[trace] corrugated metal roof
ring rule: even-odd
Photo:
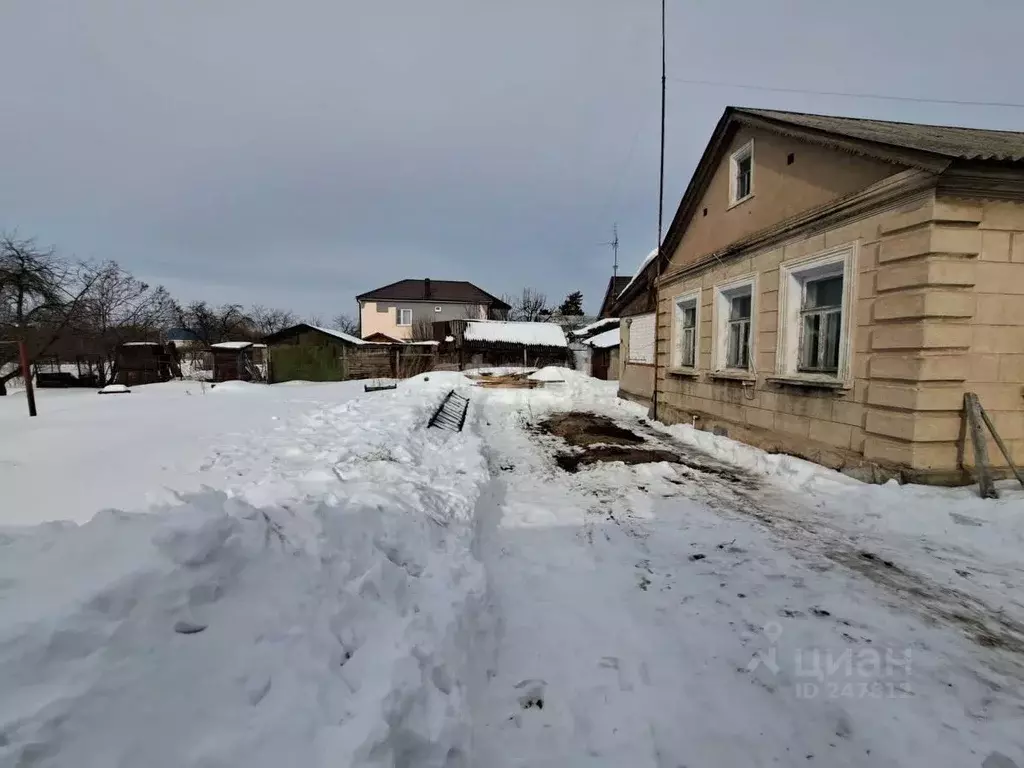
[[[1024,133],[1018,132],[908,123],[747,108],[736,108],[735,113],[740,116],[744,114],[859,140],[875,142],[901,148],[932,153],[954,159],[986,161],[1018,162],[1024,160]]]

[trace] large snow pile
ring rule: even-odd
[[[468,321],[464,333],[465,340],[519,344],[530,346],[568,347],[563,328],[555,323],[491,321]]]
[[[120,384],[109,384],[98,390],[99,394],[119,394],[130,393],[130,389],[126,385]]]
[[[558,382],[565,381],[567,376],[571,376],[575,373],[568,368],[557,366],[547,366],[529,375],[528,378],[532,380],[548,382]]]
[[[83,525],[52,523],[0,532],[0,765],[69,766],[306,766],[461,765],[470,738],[466,681],[473,678],[487,589],[481,564],[472,556],[475,511],[489,477],[478,438],[469,434],[423,429],[443,393],[430,383],[338,402],[326,398],[327,388],[282,389],[253,387],[268,397],[231,399],[232,408],[272,410],[277,394],[315,392],[321,399],[211,447],[211,460],[229,465],[236,486],[188,493],[137,514],[105,510]],[[219,403],[196,396],[171,401],[178,410],[200,402]],[[147,399],[142,387],[129,405],[136,408]]]

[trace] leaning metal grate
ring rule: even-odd
[[[451,390],[442,401],[428,423],[428,427],[435,427],[452,431],[461,431],[464,425],[469,403],[469,398],[460,395]]]

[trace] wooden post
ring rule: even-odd
[[[986,442],[982,428],[982,420],[980,412],[980,405],[976,393],[966,393],[964,397],[964,404],[965,416],[971,436],[974,453],[975,472],[978,480],[981,498],[999,498],[991,476]]]
[[[31,371],[26,342],[23,340],[18,342],[19,351],[20,365],[25,386],[30,418],[37,416],[37,412]]]
[[[1024,475],[1015,465],[1008,450],[1003,441],[997,432],[985,409],[978,402],[981,417],[992,435],[1004,458],[1020,484],[1024,487]]]

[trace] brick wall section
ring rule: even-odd
[[[1018,363],[1024,355],[1024,253],[1014,262],[1014,243],[1024,240],[1024,204],[937,198],[930,219],[896,221],[883,232],[876,283],[879,294],[874,306],[873,358],[870,372],[867,457],[901,462],[924,472],[943,472],[955,468],[963,393],[975,390],[1017,462],[1024,460],[1024,401],[1021,397],[1022,372]],[[993,442],[989,456],[995,466],[1006,466]],[[968,450],[967,465],[974,460]]]
[[[924,472],[955,472],[958,436],[976,303],[974,288],[976,265],[981,249],[980,212],[972,206],[953,206],[932,200],[929,205],[889,218],[880,225],[870,345],[868,408],[865,420],[865,458],[896,463]]]
[[[868,362],[870,357],[871,305],[873,301],[880,223],[893,212],[873,216],[709,269],[700,274],[662,288],[660,295],[659,360],[659,389],[664,392],[662,416],[673,421],[689,421],[696,413],[705,426],[726,422],[730,434],[770,449],[794,453],[838,468],[859,464],[864,455]],[[771,385],[764,378],[775,373],[778,337],[779,265],[850,241],[858,243],[857,276],[852,362],[853,384],[848,390],[830,391]],[[758,273],[754,348],[752,352],[758,378],[753,387],[744,387],[742,383],[709,378],[704,372],[711,370],[713,285],[723,280],[752,272]],[[701,287],[699,376],[681,376],[665,370],[669,362],[671,305],[675,296]],[[920,207],[931,203],[919,200],[912,205]]]
[[[1024,464],[1024,346],[1024,203],[990,201],[969,203],[940,199],[942,206],[970,207],[976,212],[980,209],[981,254],[975,265],[975,286],[977,305],[972,324],[972,343],[966,362],[968,390],[976,392],[1018,465]],[[988,453],[994,465],[1001,466],[1005,463],[991,439]]]

